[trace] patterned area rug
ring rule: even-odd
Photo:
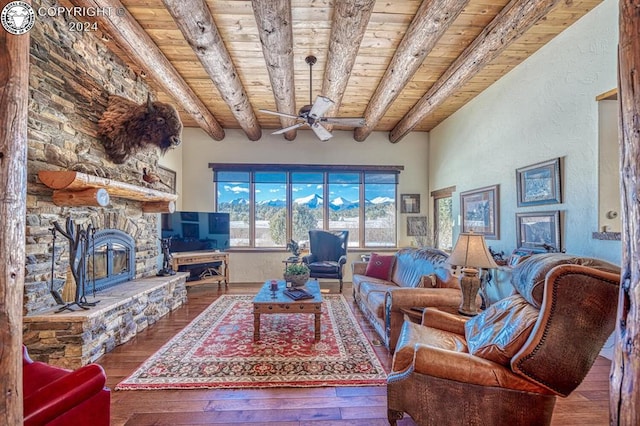
[[[279,314],[261,315],[260,340],[253,343],[253,296],[223,295],[130,375],[116,386],[115,390],[158,389],[299,387],[386,385],[386,373],[375,353],[342,295],[323,295],[320,342],[314,342],[314,323],[312,314]]]

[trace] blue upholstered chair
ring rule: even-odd
[[[343,286],[343,269],[347,259],[348,231],[334,231],[310,230],[309,234],[310,254],[302,258],[302,262],[310,268],[310,278],[330,278],[339,280],[340,288],[340,292],[342,292]]]

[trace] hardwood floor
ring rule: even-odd
[[[291,425],[361,425],[365,426],[388,425],[386,418],[386,387],[292,388],[245,390],[178,390],[112,391],[111,417],[113,425],[170,425],[237,424],[286,426]],[[187,304],[166,316],[130,341],[102,357],[97,362],[104,367],[108,377],[107,385],[112,388],[185,326],[221,294],[255,294],[260,286],[256,284],[232,284],[227,291],[217,289],[215,284],[189,287]],[[568,398],[558,398],[552,422],[554,426],[608,425],[608,381],[610,361],[600,356],[586,379]],[[358,319],[370,341],[375,342],[377,335],[360,314],[358,309],[352,305]],[[378,345],[375,349],[382,363],[389,370],[391,359],[384,347]],[[343,293],[348,300],[352,301],[351,285],[346,284]],[[398,424],[402,426],[416,425],[410,418],[406,416]],[[322,283],[322,288],[331,288],[331,293],[337,293],[337,284]]]

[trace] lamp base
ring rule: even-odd
[[[462,271],[463,274],[460,278],[460,282],[462,297],[462,301],[459,307],[458,312],[466,316],[476,316],[479,312],[476,305],[476,297],[480,287],[480,280],[478,277],[478,270],[471,268],[463,268]]]

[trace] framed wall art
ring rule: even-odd
[[[516,222],[517,248],[528,248],[536,250],[552,252],[561,251],[560,228],[560,210],[555,211],[516,213]]]
[[[401,203],[401,213],[420,213],[420,194],[402,194],[400,199]]]
[[[460,207],[462,218],[462,232],[467,233],[472,231],[479,234],[483,234],[486,239],[499,239],[499,185],[490,186],[460,193]]]
[[[518,207],[535,205],[552,204],[561,203],[561,158],[551,160],[521,168],[516,170],[517,190],[517,203]]]
[[[427,216],[411,216],[407,218],[407,236],[426,236],[428,231],[427,220]]]
[[[172,170],[162,166],[157,165],[157,172],[160,177],[160,179],[164,186],[172,193],[176,194],[176,172]]]

